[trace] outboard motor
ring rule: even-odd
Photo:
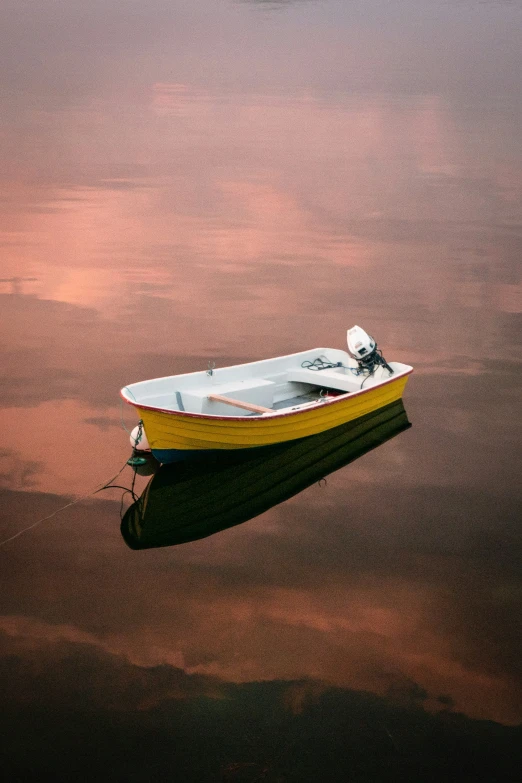
[[[360,371],[367,371],[369,375],[373,375],[375,369],[379,366],[384,366],[392,375],[394,371],[385,360],[377,346],[376,341],[360,327],[356,325],[347,331],[348,350],[351,356],[357,360]]]

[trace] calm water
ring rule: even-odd
[[[120,490],[83,500],[0,548],[3,769],[11,780],[162,781],[379,781],[514,780],[521,761],[520,343],[522,228],[522,6],[517,2],[410,0],[246,2],[227,0],[4,0],[0,8],[0,285],[2,388],[2,541],[115,475],[129,455],[128,438],[120,423],[119,388],[141,379],[303,350],[318,345],[345,348],[345,330],[357,322],[375,335],[387,358],[415,366],[403,401],[411,427],[252,520],[183,546],[131,551],[120,534]],[[129,487],[133,475],[126,468],[117,481]]]

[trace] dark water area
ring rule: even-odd
[[[520,375],[522,219],[522,6],[516,2],[245,0],[67,0],[4,0],[0,7],[0,226],[1,402],[0,649],[2,769],[8,780],[163,781],[517,781],[522,760],[520,459],[521,427]],[[165,503],[186,503],[141,549],[130,549],[120,531],[120,490],[90,494],[123,466],[131,451],[120,417],[119,388],[133,381],[291,353],[322,345],[344,349],[346,330],[357,323],[375,336],[387,359],[413,364],[400,421],[371,442],[348,442],[342,455],[298,453],[257,468],[253,498],[249,468],[181,480],[173,466]],[[15,534],[77,499],[81,500],[15,538]],[[126,467],[116,482],[130,487],[133,472]],[[224,525],[224,497],[236,515]],[[178,546],[171,531],[190,525]],[[126,407],[123,423],[134,427],[134,413]],[[138,495],[151,479],[137,476]]]

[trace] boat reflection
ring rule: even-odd
[[[141,549],[175,545],[203,538],[246,521],[297,494],[309,486],[373,449],[411,426],[402,402],[397,401],[373,413],[313,436],[259,449],[227,451],[218,456],[195,462],[188,461],[161,466],[149,482],[141,496],[126,512],[122,520],[121,533],[128,546],[133,549]]]

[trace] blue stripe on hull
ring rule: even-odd
[[[167,449],[152,449],[152,453],[156,460],[163,464],[165,464],[189,460],[205,459],[207,457],[214,456],[224,452],[218,449],[206,450],[189,450]]]

